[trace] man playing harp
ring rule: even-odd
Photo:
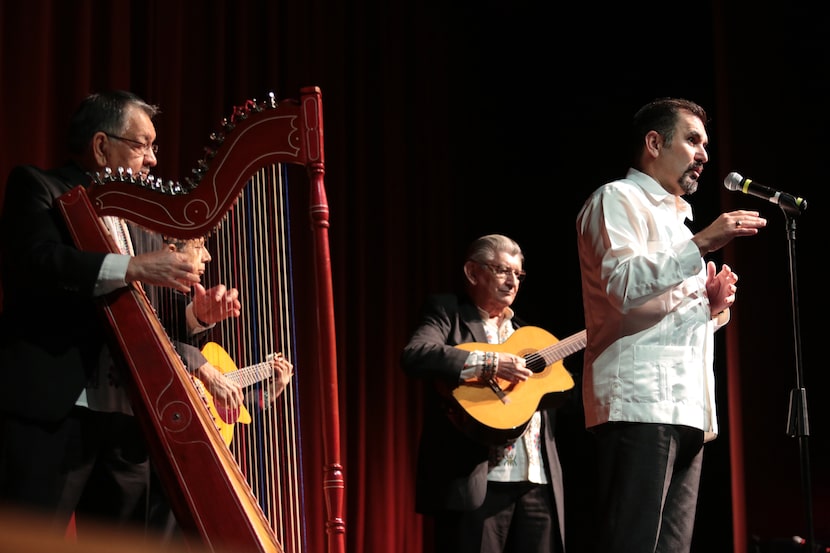
[[[8,178],[0,229],[2,263],[3,309],[0,324],[0,370],[6,383],[2,388],[2,448],[0,452],[0,501],[7,507],[30,509],[43,516],[55,533],[63,533],[74,512],[79,539],[83,537],[86,522],[104,520],[120,525],[145,526],[148,517],[147,490],[150,468],[148,452],[117,368],[110,362],[103,323],[97,309],[97,301],[138,281],[185,292],[200,279],[188,255],[164,249],[135,255],[82,251],[76,247],[61,216],[55,209],[55,200],[79,185],[89,186],[91,173],[114,167],[146,175],[156,163],[156,134],[152,119],[160,110],[130,92],[116,91],[87,96],[71,119],[69,133],[70,163],[50,171],[28,166],[15,167]],[[239,310],[238,299],[206,295],[194,297],[194,315],[207,323],[215,323]],[[119,231],[114,241],[126,252],[131,245]]]

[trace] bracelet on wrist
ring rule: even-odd
[[[493,379],[497,371],[497,365],[498,359],[494,353],[495,352],[485,352],[483,363],[479,376],[480,380],[487,383]]]
[[[483,382],[488,382],[492,380],[495,374],[495,370],[491,367],[486,367],[486,366],[481,369],[479,376],[479,379]]]

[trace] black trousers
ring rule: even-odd
[[[484,503],[479,509],[467,512],[447,512],[434,517],[435,553],[553,553],[561,551],[561,546],[555,505],[550,486],[521,482],[509,483],[489,482]]]
[[[4,416],[0,436],[0,499],[5,507],[23,508],[41,515],[56,533],[63,533],[74,513],[78,540],[82,539],[88,525],[98,526],[101,522],[144,529],[151,506],[148,491],[150,479],[150,463],[147,449],[136,418],[122,414],[94,412],[83,408],[74,408],[68,417],[55,424]]]
[[[601,425],[596,431],[598,480],[597,512],[599,517],[597,529],[598,551],[605,553],[686,553],[690,550],[696,511],[703,452],[703,431],[679,425],[616,422]]]

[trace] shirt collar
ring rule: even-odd
[[[634,168],[629,168],[626,178],[639,186],[644,192],[655,204],[666,203],[672,203],[674,206],[679,216],[685,219],[693,220],[693,214],[691,206],[684,198],[675,195],[668,192],[652,177]]]
[[[509,307],[505,307],[501,315],[504,321],[512,320],[514,314],[513,310]],[[477,306],[477,309],[483,321],[487,321],[491,319],[489,313],[485,310]]]

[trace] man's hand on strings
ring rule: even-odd
[[[293,364],[280,352],[273,357],[272,364],[274,371],[274,375],[272,379],[273,386],[271,388],[270,398],[272,400],[283,392],[290,382],[293,375]]]
[[[128,283],[138,281],[147,284],[171,288],[187,293],[195,285],[200,282],[200,276],[197,269],[187,255],[163,249],[144,253],[131,257],[127,268],[126,279]]]
[[[208,361],[197,369],[197,375],[199,380],[203,382],[213,399],[217,411],[225,422],[230,423],[235,422],[238,417],[240,409],[244,401],[244,395],[241,384],[228,378]]]
[[[280,352],[269,358],[273,369],[273,374],[268,380],[264,382],[261,390],[260,407],[264,409],[269,407],[275,403],[276,398],[282,394],[290,382],[293,376],[293,364]]]
[[[526,365],[526,360],[524,357],[510,353],[499,353],[498,364],[495,375],[498,377],[513,382],[523,382],[529,379],[534,374]]]
[[[238,298],[240,294],[236,288],[228,288],[220,284],[207,290],[198,282],[193,285],[192,301],[193,305],[193,313],[199,321],[211,324],[219,322],[229,317],[239,317],[241,313],[241,304]]]

